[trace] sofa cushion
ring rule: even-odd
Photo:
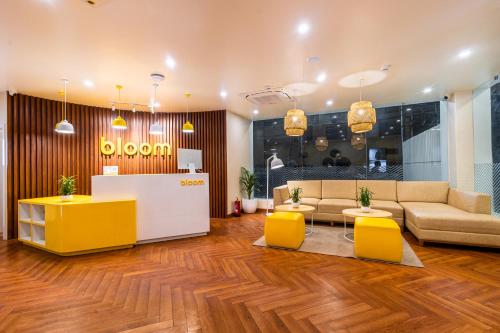
[[[349,199],[356,200],[356,180],[322,180],[322,199]]]
[[[341,214],[344,209],[352,208],[356,208],[357,204],[356,200],[348,199],[323,199],[319,201],[318,206],[318,212],[323,213]]]
[[[315,208],[317,212],[318,208],[318,204],[320,201],[320,199],[316,198],[307,198],[303,197],[302,199],[301,197],[301,204],[311,206]],[[292,202],[292,200],[290,199],[286,199],[288,200],[284,201],[284,204],[291,204]]]
[[[493,234],[500,235],[500,219],[491,216],[486,214],[473,214],[451,206],[447,204],[439,203],[411,202],[404,202],[400,204],[405,209],[406,218],[412,222],[417,227],[421,229],[445,231],[450,231],[468,233]]]
[[[475,192],[471,192],[454,189],[450,189],[448,197],[448,204],[456,208],[458,208],[471,213],[487,214],[491,214],[491,197],[486,194]]]
[[[373,199],[380,200],[397,201],[397,196],[396,191],[397,185],[395,180],[357,180],[357,190],[359,194],[359,188],[363,187],[367,187],[371,191],[373,192]]]
[[[448,182],[436,181],[397,181],[397,202],[419,202],[442,203],[446,204],[448,201],[448,193],[449,187]]]
[[[404,214],[404,209],[398,203],[394,201],[382,200],[371,200],[371,208],[376,209],[387,211],[393,214],[393,218],[403,218]]]
[[[312,198],[316,198],[320,199],[321,197],[321,180],[296,180],[294,181],[288,181],[287,183],[289,190],[291,190],[296,187],[300,187],[302,190],[302,195],[303,197]]]

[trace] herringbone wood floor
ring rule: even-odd
[[[405,235],[426,266],[422,269],[314,254],[253,247],[252,242],[262,235],[263,215],[251,215],[240,219],[212,220],[212,233],[206,237],[143,245],[131,249],[67,258],[63,258],[20,245],[17,241],[0,242],[0,332],[121,332],[327,332],[500,332],[500,255],[499,251],[431,245],[421,249],[410,234]]]

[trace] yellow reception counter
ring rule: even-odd
[[[18,239],[25,244],[61,255],[73,255],[127,247],[132,247],[136,242],[136,203],[134,199],[124,200],[109,200],[97,201],[89,196],[75,195],[72,202],[64,202],[58,197],[52,197],[18,200]]]

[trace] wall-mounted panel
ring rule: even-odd
[[[210,213],[212,217],[224,217],[226,212],[227,193],[226,132],[226,111],[217,111],[190,113],[190,119],[196,128],[193,134],[183,134],[181,130],[186,118],[185,113],[157,113],[156,118],[164,128],[164,135],[149,135],[149,126],[156,120],[151,113],[126,111],[121,113],[128,123],[128,129],[123,131],[111,129],[111,120],[118,115],[109,109],[68,103],[68,119],[75,127],[75,135],[62,135],[54,132],[54,127],[62,114],[62,102],[17,94],[8,98],[8,208],[9,238],[17,237],[17,225],[14,221],[17,214],[17,199],[57,195],[57,179],[62,175],[76,175],[78,179],[78,194],[91,194],[91,176],[102,174],[103,166],[118,165],[120,174],[153,173],[171,173],[184,172],[177,169],[177,148],[201,149],[203,153],[203,172],[209,173],[210,181]],[[99,141],[101,136],[117,145],[119,137],[123,145],[130,141],[138,146],[142,143],[170,143],[172,156],[145,156],[138,154],[131,157],[124,154],[122,146],[122,155],[106,156],[100,153]]]

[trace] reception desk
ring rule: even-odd
[[[92,176],[92,196],[94,200],[102,201],[109,200],[136,200],[137,243],[142,243],[205,235],[210,231],[209,191],[209,175],[204,173],[196,174],[140,174],[113,176]]]

